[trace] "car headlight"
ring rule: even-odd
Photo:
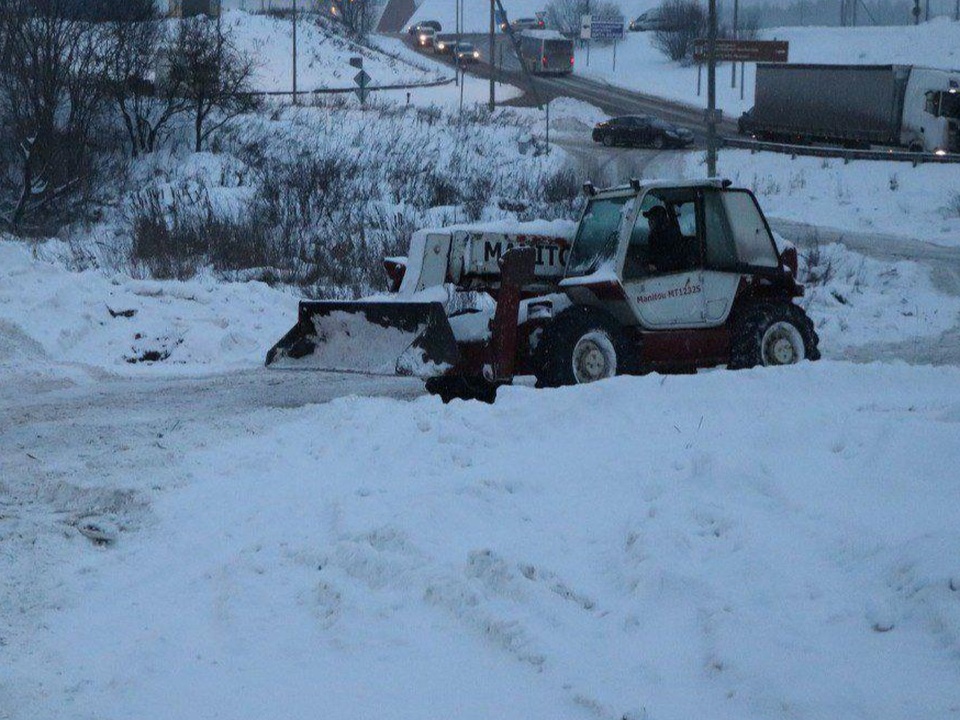
[[[419,38],[421,42],[425,42],[427,38],[427,36],[425,35],[420,35],[420,38]]]
[[[441,41],[438,45],[439,50],[440,49],[444,49],[445,48],[445,44],[442,42]]]
[[[473,54],[474,59],[475,58],[479,58],[479,52],[475,51]]]
[[[939,148],[934,151],[935,156],[936,155],[940,156],[944,156],[948,153],[945,149]]]

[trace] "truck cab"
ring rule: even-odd
[[[901,144],[911,149],[941,154],[960,153],[960,71],[952,71],[918,67],[913,67],[905,91]]]

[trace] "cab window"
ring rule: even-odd
[[[738,259],[741,264],[756,267],[778,267],[780,263],[778,254],[773,239],[755,199],[752,194],[744,190],[730,190],[722,192],[722,196],[727,218],[736,246]]]
[[[623,274],[625,280],[691,271],[701,267],[700,237],[701,238],[697,191],[693,189],[674,190],[652,190],[644,197],[632,231],[625,258]]]

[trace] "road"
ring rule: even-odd
[[[524,95],[503,103],[507,105],[532,106],[561,97],[569,97],[594,105],[610,115],[649,114],[688,127],[696,133],[698,144],[703,144],[705,138],[704,109],[621,88],[575,75],[530,77],[522,72],[508,37],[501,34],[496,34],[494,53],[495,69],[489,63],[489,36],[480,34],[464,34],[461,40],[473,43],[481,53],[481,61],[467,66],[466,72],[487,79],[494,71],[498,80],[517,86],[524,91]],[[454,63],[450,55],[434,54],[432,50],[420,51],[429,57],[453,68]],[[736,121],[725,119],[718,128],[720,135],[736,133]],[[415,41],[410,35],[397,35],[415,49]]]

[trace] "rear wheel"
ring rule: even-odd
[[[794,364],[804,359],[817,361],[821,355],[818,347],[819,339],[812,321],[800,307],[792,303],[759,303],[748,307],[734,320],[731,330],[731,355],[728,367],[732,369],[743,369],[758,366],[773,366]]]
[[[425,386],[428,393],[439,397],[445,405],[455,399],[480,401],[489,404],[495,402],[497,391],[497,385],[489,382],[480,377],[450,376],[427,378]]]
[[[605,313],[579,305],[564,312],[546,330],[539,349],[536,375],[538,387],[555,387],[589,383],[623,374],[634,365],[632,354],[621,327],[615,320]]]

